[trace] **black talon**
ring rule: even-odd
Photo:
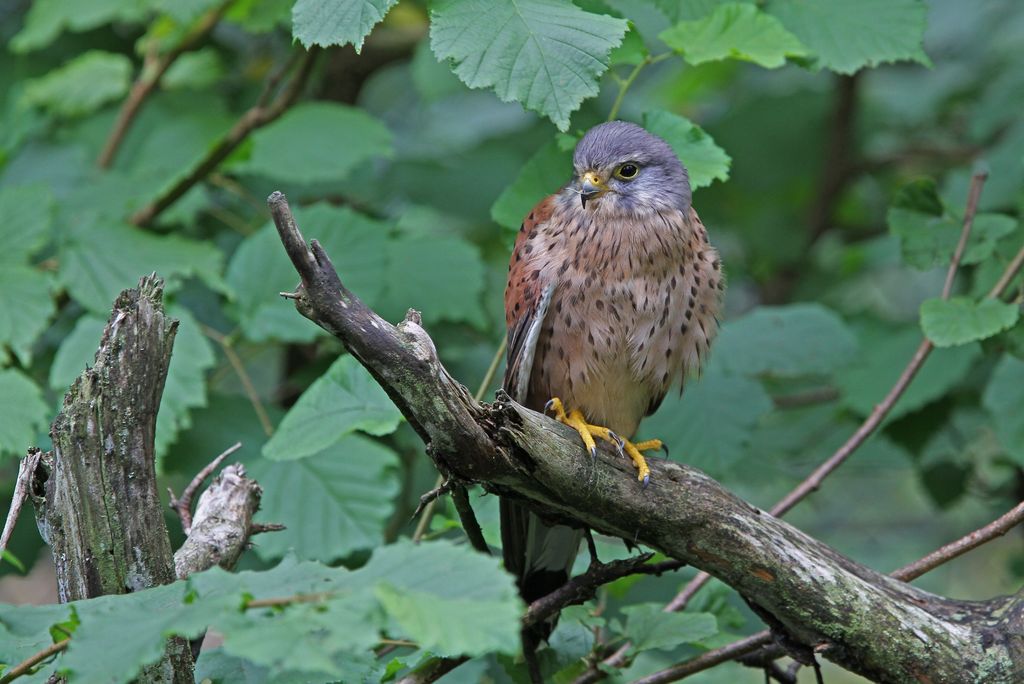
[[[616,443],[617,449],[620,456],[625,456],[625,444],[624,440],[620,437],[613,431],[609,430],[609,434]]]
[[[545,403],[544,408],[544,413],[546,413],[553,407],[554,403],[554,399],[550,399]]]
[[[648,474],[644,476],[642,487],[642,490],[646,490],[650,482],[650,475]]]
[[[596,445],[595,446],[591,446],[589,450],[592,458],[594,460],[596,460],[597,456],[597,452]]]
[[[661,446],[661,450],[664,452],[666,460],[667,459],[671,456],[670,455],[669,449],[666,443],[662,442]]]

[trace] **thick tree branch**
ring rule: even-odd
[[[902,581],[909,582],[954,559],[1006,533],[1024,521],[1024,501],[996,520],[942,547],[920,559],[890,573],[891,577]],[[748,637],[706,652],[697,657],[650,675],[637,681],[649,684],[677,681],[726,661],[743,657],[765,647],[769,647],[766,656],[779,657],[785,654],[782,648],[772,646],[773,636],[769,630],[764,630]],[[576,679],[575,684],[584,684],[597,681],[605,676],[602,671],[594,670],[596,677]],[[604,663],[614,666],[623,665],[622,661],[611,663]],[[1020,640],[1020,633],[1015,637]]]
[[[827,645],[824,656],[860,674],[882,680],[905,681],[927,677],[935,681],[970,678],[1009,682],[1024,673],[1024,650],[1017,647],[1021,612],[1016,598],[976,602],[951,600],[925,592],[858,564],[771,515],[740,500],[700,471],[680,464],[652,459],[652,485],[644,491],[637,486],[630,464],[604,448],[595,461],[585,457],[573,430],[500,396],[493,406],[480,405],[441,366],[432,342],[413,311],[397,328],[379,317],[343,286],[326,253],[315,240],[308,246],[296,226],[283,194],[275,193],[268,200],[281,240],[303,282],[295,301],[298,311],[338,337],[375,377],[427,444],[427,452],[444,475],[482,483],[489,491],[520,500],[544,517],[631,539],[707,571],[726,582],[775,619],[797,642]]]

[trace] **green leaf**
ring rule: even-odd
[[[841,402],[861,415],[868,415],[889,391],[905,368],[921,341],[920,331],[915,327],[894,330],[882,327],[866,329],[861,336],[860,353],[853,363],[837,372],[836,380],[842,394]],[[975,342],[956,347],[934,350],[889,414],[890,421],[914,411],[943,396],[966,376],[974,362],[981,356],[980,346]]]
[[[10,47],[15,53],[23,53],[47,46],[62,32],[66,30],[80,32],[119,21],[129,22],[142,20],[146,13],[148,0],[84,0],[80,2],[68,3],[63,0],[37,0],[32,3],[23,27],[11,40]]]
[[[551,141],[535,153],[527,162],[510,185],[506,186],[491,208],[491,217],[496,223],[510,229],[518,230],[524,219],[537,203],[566,184],[572,174],[572,149],[564,150],[555,141]]]
[[[962,220],[945,212],[932,181],[913,184],[902,189],[888,212],[888,221],[891,232],[899,238],[904,261],[912,267],[923,270],[950,262],[962,232]],[[979,264],[990,258],[995,251],[1000,239],[1013,233],[1018,227],[1017,219],[1002,214],[984,213],[975,216],[967,246],[961,260],[961,264]]]
[[[410,307],[420,310],[425,323],[429,324],[443,320],[468,322],[483,330],[488,325],[481,303],[484,286],[485,269],[476,246],[456,237],[435,237],[424,235],[395,239],[389,247],[386,276],[387,290],[384,300],[385,310],[398,317]]]
[[[336,444],[346,435],[358,430],[374,435],[390,434],[401,421],[401,414],[384,391],[354,357],[347,355],[336,360],[325,374],[316,380],[302,395],[285,416],[274,435],[263,449],[264,456],[272,460],[294,460],[313,455]]]
[[[685,60],[693,65],[730,58],[753,62],[767,68],[775,68],[784,65],[787,57],[797,57],[807,55],[807,50],[798,38],[789,32],[778,19],[763,12],[754,5],[731,2],[719,5],[711,15],[698,20],[681,22],[661,33],[658,37],[670,47],[682,54]]]
[[[384,530],[394,510],[394,500],[400,489],[399,460],[395,453],[378,442],[350,434],[323,451],[295,462],[258,460],[249,466],[250,476],[260,482],[274,485],[265,487],[261,502],[261,519],[286,525],[287,530],[262,537],[255,549],[262,558],[277,558],[292,550],[301,558],[329,562],[349,556],[354,552],[377,547],[383,543]]]
[[[214,9],[220,4],[222,0],[149,0],[157,11],[167,14],[171,18],[178,24],[187,25],[196,20],[205,13]]]
[[[0,292],[4,293],[0,301],[0,358],[5,357],[4,346],[9,347],[25,367],[31,364],[32,345],[47,327],[55,311],[55,307],[50,295],[51,278],[38,270],[23,266],[0,266]]]
[[[712,367],[728,372],[751,375],[793,376],[829,373],[848,364],[857,352],[857,340],[838,315],[820,304],[795,304],[779,307],[759,307],[740,318],[725,324],[714,345],[711,360]]]
[[[627,617],[624,632],[625,636],[632,642],[635,653],[650,650],[667,650],[683,644],[697,642],[715,635],[718,631],[716,618],[711,613],[664,612],[664,606],[656,603],[645,603],[625,607],[621,610]]]
[[[455,656],[465,654],[473,655],[495,653],[515,654],[517,650],[519,607],[513,602],[505,600],[485,601],[473,600],[443,599],[431,594],[409,590],[400,592],[385,581],[375,587],[375,595],[400,628],[423,649],[440,655]]]
[[[1000,239],[1014,233],[1019,225],[1017,219],[1003,214],[983,213],[975,216],[967,245],[961,260],[961,264],[979,264],[989,259],[994,253]]]
[[[621,43],[627,29],[626,20],[586,12],[566,0],[521,0],[497,3],[486,0],[443,0],[433,4],[430,11],[431,46],[438,58],[450,60],[456,74],[471,88],[493,88],[502,101],[519,101],[526,108],[548,116],[562,132],[568,129],[570,116],[586,98],[598,94],[598,77],[608,69],[610,51]]]
[[[190,413],[192,409],[205,406],[207,401],[205,375],[208,370],[214,366],[215,358],[211,343],[201,332],[199,323],[188,310],[178,307],[170,307],[167,314],[179,320],[172,354],[157,419],[155,441],[158,459],[162,459],[171,443],[175,440],[179,432],[191,426]]]
[[[307,183],[339,181],[364,163],[376,157],[390,156],[392,150],[390,133],[384,125],[362,110],[338,104],[322,102],[312,102],[295,106],[273,123],[256,131],[251,137],[251,156],[228,165],[235,171],[261,175],[268,178],[296,183]]]
[[[626,34],[621,45],[613,50],[610,55],[609,60],[610,66],[618,66],[623,65],[636,66],[644,62],[649,57],[649,52],[641,36],[634,25],[630,21],[629,28]]]
[[[226,77],[226,69],[219,52],[213,48],[206,48],[183,54],[175,60],[167,71],[160,83],[161,87],[168,90],[185,88],[200,89],[212,87]]]
[[[982,398],[983,406],[992,416],[996,434],[1001,445],[1017,464],[1024,465],[1024,412],[1020,411],[1024,403],[1024,361],[1005,353],[993,372]]]
[[[223,653],[267,669],[270,682],[296,681],[295,672],[308,674],[297,681],[364,681],[364,674],[377,666],[371,650],[382,634],[427,639],[451,618],[462,623],[445,638],[457,647],[467,646],[467,655],[515,651],[522,607],[511,576],[502,569],[497,558],[483,556],[465,545],[437,542],[418,545],[405,541],[378,549],[363,567],[355,571],[287,559],[270,571],[230,573],[216,567],[173,584],[122,595],[105,596],[60,606],[0,606],[0,653],[6,662],[20,662],[51,642],[50,626],[65,622],[72,610],[78,621],[69,649],[46,669],[71,673],[70,682],[126,682],[136,677],[140,668],[159,659],[168,635],[195,636],[208,627],[224,636]],[[410,612],[425,606],[432,608],[436,619],[429,625],[419,625]],[[250,605],[251,599],[279,599],[281,606],[267,609]],[[387,585],[383,601],[377,597],[377,587]],[[318,600],[300,600],[314,594]]]
[[[94,362],[97,349],[100,343],[103,330],[106,324],[106,320],[90,314],[80,316],[71,332],[65,337],[57,351],[50,369],[48,383],[52,389],[63,393],[86,367]]]
[[[298,0],[294,5],[292,13],[293,25],[292,30],[294,38],[308,48],[315,44],[323,47],[352,44],[357,54],[361,52],[363,41],[377,23],[381,21],[398,0]]]
[[[962,345],[973,341],[987,339],[1013,326],[1017,321],[1019,314],[1019,305],[1006,303],[993,299],[984,299],[979,302],[965,297],[955,297],[948,300],[933,298],[922,303],[920,311],[922,328],[926,336],[938,347],[946,347]]]
[[[28,105],[38,107],[60,117],[71,118],[89,114],[108,102],[121,99],[127,93],[132,69],[131,61],[123,55],[92,50],[79,55],[61,67],[26,83],[23,100]]]
[[[3,549],[0,553],[0,560],[8,563],[17,569],[20,573],[25,574],[27,570],[21,560],[7,549]],[[3,662],[3,658],[0,654],[0,662]],[[0,629],[4,628],[0,625]]]
[[[908,60],[930,65],[922,46],[926,25],[927,5],[919,0],[859,0],[852,2],[845,0],[768,0],[767,11],[781,21],[815,56],[817,65],[840,73],[851,74],[866,66],[875,66],[881,63]]]
[[[0,415],[4,416],[0,423],[0,453],[23,453],[28,447],[33,446],[50,417],[51,409],[44,400],[40,388],[27,376],[15,369],[0,370]]]
[[[694,189],[710,185],[716,179],[724,182],[728,180],[731,158],[705,131],[685,117],[662,110],[652,110],[644,113],[644,128],[665,140],[672,148],[686,167],[689,174],[690,184]]]
[[[699,379],[690,378],[682,395],[670,390],[659,410],[642,424],[642,439],[656,437],[669,445],[673,457],[696,467],[719,473],[742,457],[750,445],[752,431],[762,417],[772,410],[772,402],[760,383],[749,378],[709,372]]]
[[[0,216],[5,217],[0,223],[0,244],[4,244],[4,249],[0,251],[0,266],[24,263],[40,249],[49,240],[53,222],[55,203],[52,191],[44,185],[35,184],[31,185],[8,185],[0,188]]]
[[[300,280],[282,247],[274,225],[269,223],[244,240],[231,258],[225,278],[235,295],[234,312],[248,339],[255,341],[274,339],[285,341],[304,342],[313,340],[320,332],[317,326],[310,324],[297,314],[292,303],[281,299],[277,294],[282,291],[292,291]],[[385,285],[383,274],[387,266],[386,256],[390,224],[371,219],[346,207],[336,208],[323,203],[311,207],[295,209],[296,221],[306,236],[319,240],[327,251],[347,287],[372,308],[381,301]]]
[[[213,287],[221,287],[222,252],[213,245],[174,235],[160,236],[127,225],[97,221],[95,217],[85,217],[81,223],[67,232],[60,247],[58,279],[74,299],[92,311],[106,315],[119,291],[136,286],[140,277],[155,272],[173,287],[180,278],[197,275]]]

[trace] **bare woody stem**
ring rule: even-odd
[[[203,158],[181,179],[151,202],[131,216],[130,221],[139,226],[146,226],[219,166],[253,131],[274,121],[296,102],[305,87],[318,55],[318,48],[313,47],[305,55],[291,81],[279,95],[267,106],[262,96],[259,102],[244,113],[227,134],[214,144]]]
[[[0,684],[8,684],[18,678],[26,674],[37,665],[43,662],[49,658],[65,650],[70,643],[71,638],[67,638],[55,643],[15,666],[5,673],[0,679]]]
[[[111,131],[96,162],[97,167],[102,169],[109,168],[127,132],[146,99],[158,85],[170,67],[180,56],[194,47],[205,38],[219,22],[234,0],[226,0],[203,16],[192,30],[178,43],[165,54],[154,61],[147,58],[141,72],[132,86],[128,96],[122,105]],[[153,61],[151,69],[149,64]]]

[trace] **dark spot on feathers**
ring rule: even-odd
[[[691,294],[692,296],[696,296],[698,292],[697,287],[695,286],[691,286]]]
[[[595,345],[595,340],[592,332],[588,332],[588,340],[591,345]]]
[[[685,322],[681,324],[680,329],[680,333],[684,334],[688,331],[688,326]]]
[[[595,308],[596,306],[597,310],[602,311],[604,308],[604,304],[602,300],[597,300],[595,303]]]
[[[692,317],[692,310],[687,310],[684,315],[687,320],[690,320]]]

